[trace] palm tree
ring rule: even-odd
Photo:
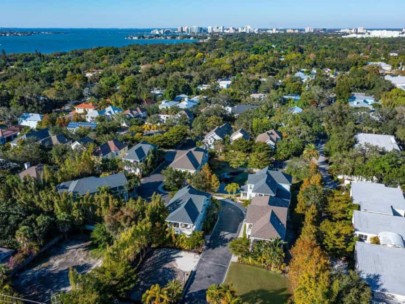
[[[230,285],[226,284],[216,285],[214,284],[209,287],[207,291],[206,298],[207,302],[210,304],[239,304],[241,303],[241,299],[236,294],[236,290]]]
[[[150,289],[145,292],[142,296],[142,302],[145,304],[168,304],[171,302],[167,292],[164,288],[162,289],[159,284],[155,284],[150,287]]]
[[[319,158],[319,152],[317,150],[315,145],[313,144],[308,144],[305,148],[303,154],[303,155],[306,160],[317,159]]]
[[[165,289],[169,298],[169,300],[171,303],[175,303],[181,299],[182,298],[183,288],[182,284],[177,280],[172,280],[166,285],[164,289]]]

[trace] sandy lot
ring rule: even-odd
[[[68,276],[69,268],[73,267],[80,273],[85,273],[98,266],[101,265],[101,261],[90,256],[89,249],[90,242],[88,236],[82,235],[75,236],[63,242],[63,240],[53,247],[40,258],[35,261],[25,270],[16,276],[14,283],[19,293],[28,299],[46,302],[50,300],[52,294],[59,292],[64,291],[69,289],[69,281]]]
[[[131,299],[137,301],[141,299],[143,293],[153,284],[159,284],[162,286],[166,285],[169,281],[176,279],[185,284],[192,270],[194,270],[199,260],[199,255],[189,252],[182,251],[174,249],[166,249],[164,248],[155,250],[152,255],[142,266],[138,275],[140,281],[131,294]]]

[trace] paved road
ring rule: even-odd
[[[141,184],[137,190],[137,192],[142,199],[150,200],[152,196],[155,192],[161,194],[163,198],[165,201],[168,199],[168,195],[160,190],[159,189],[163,183],[164,178],[161,172],[167,167],[169,163],[167,162],[163,162],[151,175],[141,179]]]
[[[213,284],[219,284],[223,282],[232,256],[228,249],[228,243],[234,238],[238,236],[239,230],[244,219],[244,215],[240,208],[223,200],[221,202],[221,210],[218,221],[215,227],[206,250],[202,254],[194,275],[190,279],[184,300],[184,303],[205,303],[206,293],[207,288]]]
[[[316,149],[317,149],[319,153],[319,157],[317,161],[319,170],[323,178],[323,181],[326,189],[336,189],[338,185],[332,178],[328,171],[329,167],[329,165],[326,156],[325,158],[324,149],[325,143],[323,142],[318,142],[316,145]]]

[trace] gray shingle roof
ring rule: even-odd
[[[151,151],[156,149],[156,146],[149,144],[145,142],[141,142],[136,145],[130,149],[129,149],[127,153],[123,159],[131,161],[142,162],[145,158]]]
[[[356,231],[372,234],[378,235],[382,232],[392,232],[400,235],[405,239],[405,218],[401,216],[393,216],[375,213],[365,212],[355,210],[353,216],[353,220],[354,226]]]
[[[269,167],[267,167],[254,174],[249,174],[248,178],[247,183],[253,185],[253,192],[262,194],[266,195],[275,196],[278,188],[277,184],[282,184],[291,185],[292,180],[291,176],[287,175],[280,171],[275,171],[269,170]]]
[[[368,243],[356,242],[356,258],[357,268],[360,272],[360,276],[368,283],[373,291],[378,291],[400,295],[405,295],[404,283],[405,281],[405,249],[401,248],[392,248],[384,246],[367,244]]]
[[[358,146],[363,147],[367,145],[375,146],[388,152],[393,151],[400,151],[400,149],[398,145],[394,136],[389,135],[373,134],[360,133],[355,136],[357,143]]]
[[[100,156],[100,157],[105,156],[113,152],[118,152],[126,148],[126,145],[115,139],[113,139],[101,145],[100,146],[95,152],[95,155]]]
[[[386,187],[385,185],[377,183],[367,182],[353,182],[351,186],[351,191],[353,202],[360,205],[360,209],[363,211],[385,214],[390,215],[395,215],[402,214],[405,209],[405,200],[402,191],[399,187],[397,188]]]
[[[198,190],[189,185],[178,191],[175,195],[169,202],[167,206],[170,213],[166,220],[170,222],[176,222],[190,224],[194,225],[200,214],[204,208],[204,203],[207,198],[210,199],[211,195],[207,193]]]
[[[205,139],[209,138],[215,134],[216,135],[220,138],[224,139],[226,135],[230,135],[232,131],[232,126],[228,123],[226,123],[222,125],[218,127],[217,127],[208,133],[205,137]]]
[[[57,189],[59,193],[67,192],[80,195],[84,195],[88,193],[91,194],[97,193],[100,187],[108,187],[112,189],[125,186],[129,183],[123,173],[116,174],[104,177],[88,177],[76,180],[74,180],[62,183],[57,186]]]
[[[199,148],[193,148],[195,149],[187,150],[181,150],[177,151],[175,157],[173,161],[170,165],[173,169],[182,170],[197,170],[203,165],[207,157],[207,152],[205,149]]]
[[[266,196],[254,197],[247,209],[246,222],[247,223],[253,224],[251,233],[251,237],[259,239],[268,240],[278,238],[285,239],[287,222],[288,210],[290,202],[289,198],[281,198]]]
[[[230,108],[230,113],[235,115],[239,115],[248,111],[251,110],[257,109],[259,107],[258,105],[244,104],[240,104]]]

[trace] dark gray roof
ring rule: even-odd
[[[276,196],[278,188],[279,190],[278,184],[282,184],[291,185],[292,181],[292,177],[280,171],[275,171],[269,170],[269,167],[267,167],[254,174],[249,174],[248,178],[247,183],[248,184],[254,185],[253,190],[254,193],[258,193],[272,196]]]
[[[107,142],[107,143],[102,144],[95,152],[95,155],[100,156],[105,156],[111,153],[112,152],[118,152],[126,148],[126,145],[115,139],[112,140]]]
[[[108,187],[112,189],[122,186],[127,186],[128,182],[124,174],[121,173],[116,174],[104,177],[94,177],[94,176],[66,182],[62,183],[57,186],[57,189],[59,193],[67,192],[80,195],[84,195],[88,193],[93,194],[98,192],[100,187]]]
[[[150,152],[151,151],[156,149],[156,146],[149,144],[145,142],[141,142],[136,145],[130,149],[129,149],[127,153],[123,159],[133,161],[140,162],[144,160],[145,158]]]
[[[0,247],[0,263],[6,262],[11,255],[15,252],[15,250],[6,248]]]
[[[190,150],[178,150],[173,161],[170,165],[171,168],[179,170],[190,170],[192,171],[197,170],[203,165],[207,158],[207,151],[204,149],[198,147]]]
[[[210,194],[198,190],[189,185],[178,191],[175,195],[169,202],[167,206],[170,213],[166,220],[170,222],[178,222],[183,223],[190,224],[194,225],[198,217],[203,210],[204,201],[208,198],[212,198]]]
[[[223,139],[224,139],[226,135],[230,135],[232,132],[232,126],[228,123],[226,123],[222,125],[218,127],[217,127],[206,135],[205,138],[209,138],[210,137],[214,134],[215,134],[219,137]]]

